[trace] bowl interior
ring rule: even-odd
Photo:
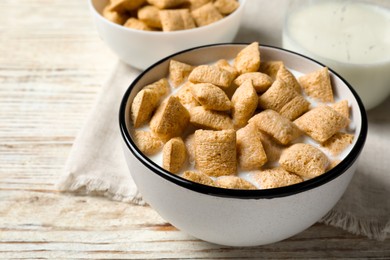
[[[350,85],[333,71],[329,69],[332,84],[334,93],[336,99],[347,99],[351,108],[351,126],[354,130],[355,134],[351,150],[347,156],[335,167],[327,172],[315,178],[296,184],[284,187],[264,190],[231,190],[211,187],[199,184],[195,184],[175,175],[170,173],[150,160],[139,151],[132,139],[130,134],[132,127],[129,116],[131,104],[138,91],[146,85],[167,76],[169,65],[169,61],[173,59],[194,65],[198,65],[215,62],[220,59],[225,59],[229,60],[234,59],[239,51],[248,45],[246,44],[235,44],[218,44],[199,47],[174,54],[156,63],[143,72],[130,86],[123,98],[120,113],[120,121],[122,134],[128,147],[135,156],[156,173],[178,184],[197,191],[223,196],[252,197],[252,198],[267,197],[276,197],[283,196],[313,188],[329,181],[340,175],[354,163],[363,147],[367,132],[367,121],[365,111],[362,102],[356,93]],[[260,46],[261,60],[263,61],[278,60],[283,61],[286,67],[296,72],[306,74],[324,67],[324,65],[302,55],[293,52],[270,46]]]

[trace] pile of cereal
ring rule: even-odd
[[[130,28],[149,31],[164,31],[164,32],[190,29],[207,25],[222,19],[236,10],[239,6],[238,0],[110,0],[108,4],[104,9],[102,15],[107,19],[113,22],[124,26]]]
[[[234,189],[260,189],[275,188],[295,184],[322,174],[336,165],[340,159],[339,155],[352,143],[354,136],[350,127],[349,105],[347,100],[335,101],[327,67],[297,77],[280,61],[261,61],[259,44],[255,41],[240,51],[233,61],[219,60],[214,63],[195,66],[171,59],[167,77],[144,87],[134,98],[131,108],[131,118],[134,127],[132,134],[137,146],[145,155],[152,156],[157,154],[162,158],[161,167],[192,181],[212,186]]]

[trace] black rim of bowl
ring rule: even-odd
[[[181,51],[171,55],[157,62],[149,67],[138,76],[131,84],[126,91],[121,101],[119,113],[119,123],[121,134],[125,142],[127,147],[131,152],[143,165],[156,174],[165,179],[184,188],[197,192],[214,196],[242,199],[268,199],[287,196],[295,194],[318,187],[336,178],[341,175],[355,162],[363,147],[366,139],[368,128],[367,116],[362,101],[356,92],[347,81],[330,68],[329,69],[331,72],[343,81],[352,93],[359,107],[361,116],[361,129],[359,135],[355,144],[351,151],[337,166],[321,175],[297,184],[283,187],[269,189],[249,190],[242,190],[219,188],[205,185],[193,182],[171,173],[162,168],[151,160],[140,151],[132,139],[126,125],[126,107],[128,99],[133,88],[140,79],[154,67],[179,54],[197,49],[215,46],[242,45],[247,45],[250,43],[220,43],[201,46]],[[266,47],[292,53],[310,60],[322,66],[323,64],[304,55],[278,47],[266,45],[260,45],[260,47]]]

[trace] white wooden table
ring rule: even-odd
[[[167,223],[151,208],[110,201],[103,198],[72,196],[59,193],[55,186],[75,137],[91,109],[101,85],[116,62],[116,58],[105,46],[97,35],[85,1],[75,0],[0,0],[0,258],[28,258],[77,258],[110,259],[114,258],[141,259],[181,259],[314,258],[390,258],[390,241],[380,242],[351,234],[340,229],[318,224],[287,240],[266,246],[247,248],[230,248],[202,242],[179,231]],[[252,35],[256,38],[263,35]]]

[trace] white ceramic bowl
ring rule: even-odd
[[[228,42],[232,42],[238,31],[246,0],[239,0],[240,4],[239,8],[223,19],[209,25],[188,30],[168,32],[144,31],[127,28],[109,21],[101,15],[103,9],[107,4],[108,0],[89,0],[91,11],[99,34],[101,38],[108,46],[121,60],[130,65],[139,69],[144,69],[161,59],[173,53],[197,46],[216,43]]]
[[[247,45],[239,44],[221,44],[201,47],[178,53],[163,59],[146,70],[132,83],[124,95],[120,109],[119,118],[125,156],[132,176],[146,202],[164,218],[177,228],[203,240],[219,244],[234,246],[248,246],[261,245],[282,240],[299,233],[313,224],[326,214],[338,201],[346,189],[355,171],[358,157],[364,145],[367,133],[367,122],[365,110],[360,99],[350,85],[331,70],[330,73],[335,95],[348,100],[351,106],[351,119],[356,129],[352,150],[336,167],[320,176],[304,182],[286,187],[263,190],[237,190],[216,188],[191,182],[166,171],[142,154],[135,144],[129,132],[131,124],[129,117],[130,105],[136,93],[144,86],[166,76],[170,58],[196,65],[215,61],[222,58],[230,59],[235,57],[238,52]],[[285,50],[267,46],[260,46],[262,60],[282,60],[287,67],[303,73],[309,73],[324,66],[303,56]]]

